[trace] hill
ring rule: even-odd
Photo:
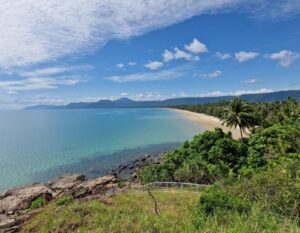
[[[136,101],[126,98],[122,98],[114,101],[108,100],[102,100],[95,102],[85,102],[71,103],[63,106],[45,105],[41,105],[26,107],[25,110],[50,109],[87,109],[110,108],[139,108],[166,107],[178,105],[194,105],[201,104],[214,103],[225,100],[230,100],[236,96],[220,96],[216,97],[191,97],[168,99],[160,101]],[[250,94],[240,95],[239,97],[248,101],[253,102],[268,102],[281,101],[285,99],[290,96],[300,101],[300,90],[290,90],[288,91],[282,91],[266,93],[254,94]]]

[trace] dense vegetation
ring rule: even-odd
[[[244,221],[257,215],[269,218],[270,223],[275,221],[282,224],[287,221],[297,225],[300,220],[300,111],[300,104],[293,99],[289,98],[283,102],[269,103],[244,103],[247,109],[243,111],[252,116],[247,116],[255,127],[247,126],[252,132],[249,138],[233,140],[230,133],[224,133],[220,128],[213,131],[207,131],[200,135],[195,136],[191,142],[186,142],[179,148],[166,156],[161,164],[149,165],[139,172],[141,182],[146,183],[157,181],[178,181],[204,183],[212,184],[211,188],[203,194],[200,198],[194,218],[195,225],[201,228],[209,222],[213,221],[223,226],[225,222],[230,225],[235,223],[234,218]],[[213,115],[226,120],[229,109],[241,100],[234,100],[230,102],[195,106],[180,106],[180,108]],[[274,232],[266,224],[265,232]],[[242,109],[240,102],[238,109]],[[237,123],[243,121],[236,119]],[[231,126],[237,126],[233,122]],[[284,231],[289,232],[291,228]],[[254,225],[260,222],[253,222]]]
[[[280,101],[274,102],[254,102],[248,103],[252,109],[257,122],[260,126],[265,127],[270,126],[277,123],[281,123],[286,120],[296,117],[300,115],[299,103],[294,99],[289,97],[285,101],[279,102]],[[224,114],[224,110],[229,106],[230,101],[219,101],[221,102],[199,105],[182,105],[174,106],[173,108],[181,109],[195,112],[202,113],[220,118],[223,118]]]

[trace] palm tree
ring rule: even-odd
[[[224,113],[222,119],[222,124],[226,124],[226,126],[232,128],[232,127],[236,128],[238,126],[240,130],[241,138],[243,138],[243,131],[244,133],[246,129],[253,127],[255,124],[255,120],[253,116],[253,111],[249,104],[241,99],[236,97],[230,101],[229,105],[224,111]]]

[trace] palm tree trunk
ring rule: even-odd
[[[239,126],[241,137],[241,139],[243,139],[242,128]]]

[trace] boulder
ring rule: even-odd
[[[9,214],[23,210],[28,208],[33,200],[39,197],[43,197],[47,200],[53,199],[52,198],[53,191],[43,184],[34,184],[32,185],[26,186],[9,190],[5,193],[0,200],[0,213],[9,213]]]
[[[111,185],[116,183],[116,178],[113,176],[104,176],[95,179],[87,180],[83,182],[74,188],[73,191],[72,195],[76,198],[83,197],[89,194],[93,194],[93,195],[97,194],[106,189],[116,187],[116,184],[115,186]]]
[[[85,181],[85,176],[80,174],[69,174],[64,176],[63,176],[48,182],[48,186],[52,189],[56,191],[62,190],[65,191],[72,189],[84,181]]]

